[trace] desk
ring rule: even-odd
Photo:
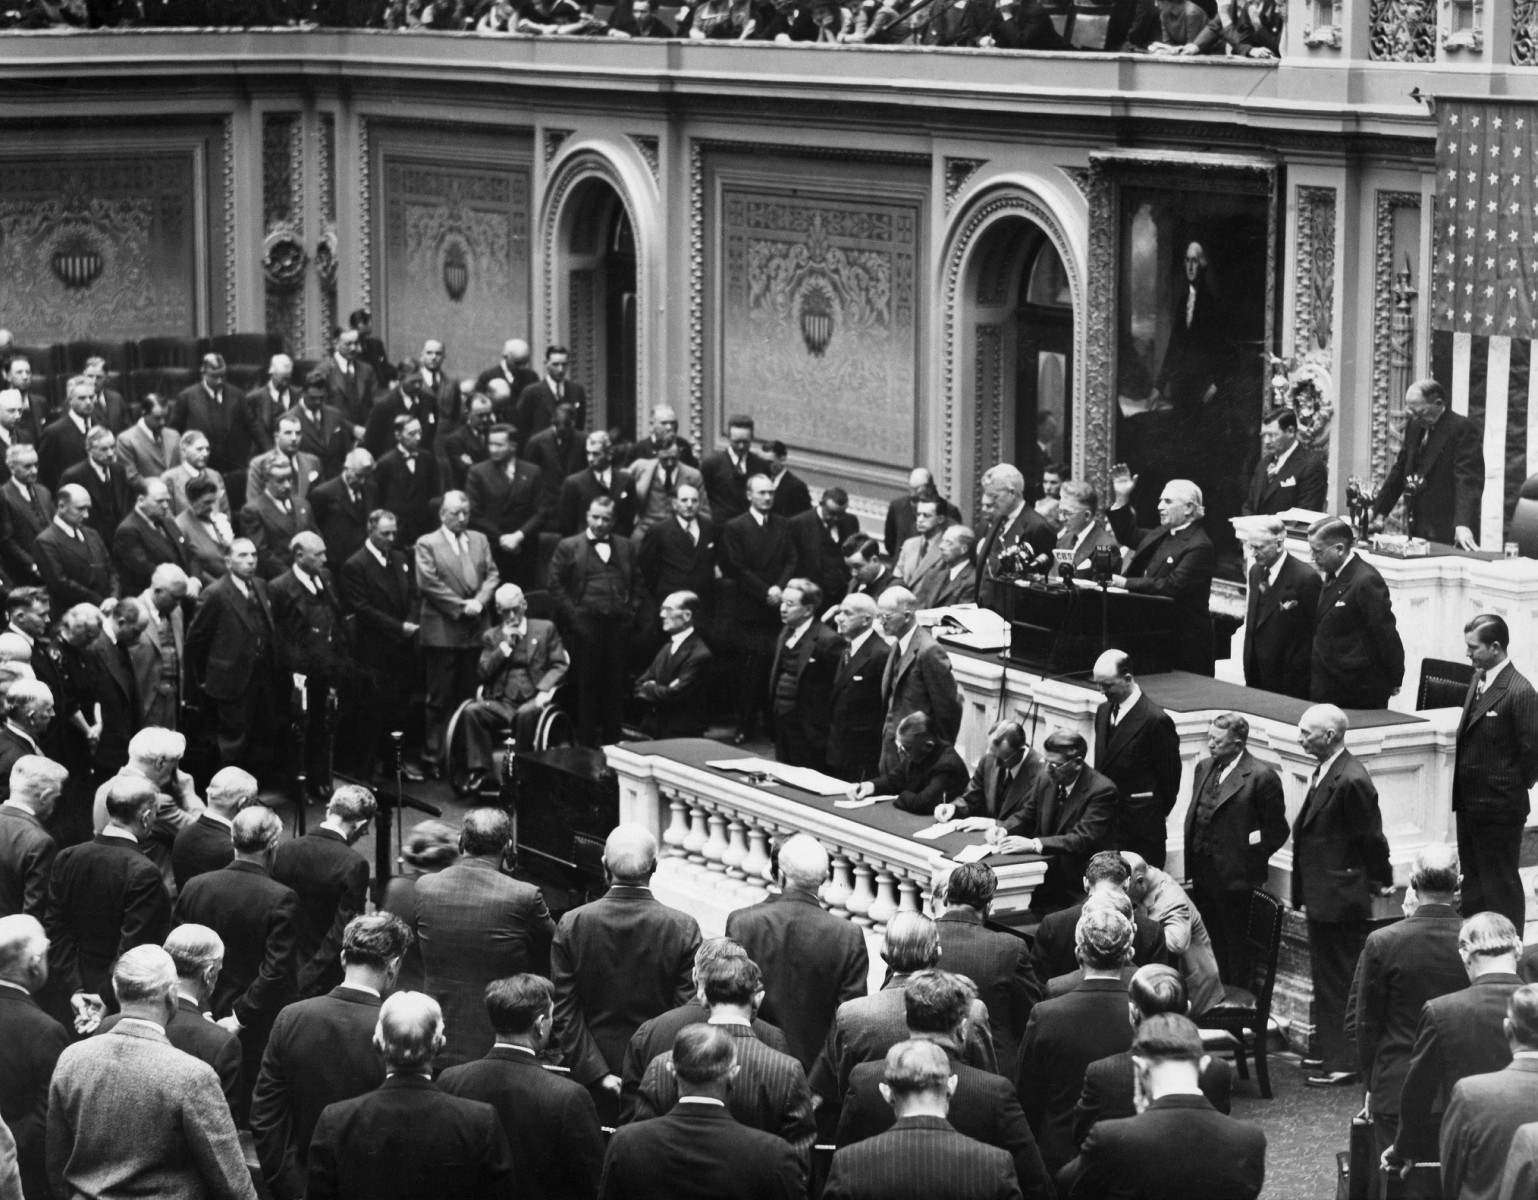
[[[859,809],[836,809],[833,800],[783,785],[762,788],[743,775],[706,766],[708,761],[752,757],[741,750],[705,738],[610,745],[603,751],[619,778],[619,821],[640,824],[657,836],[663,850],[652,888],[660,900],[695,915],[707,937],[723,933],[728,913],[766,898],[770,878],[768,846],[773,837],[802,831],[816,836],[832,853],[832,877],[821,893],[830,910],[864,928],[872,961],[872,990],[878,990],[886,969],[878,950],[886,921],[899,910],[928,911],[933,871],[964,846],[981,840],[978,833],[957,833],[932,841],[915,840],[912,834],[933,824],[932,818],[903,812],[886,803]],[[993,912],[1002,914],[1025,909],[1047,869],[1040,856],[1012,855],[988,858],[1000,881]]]

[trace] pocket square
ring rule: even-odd
[[[1484,715],[1486,718],[1498,716],[1498,711],[1493,709],[1487,711]]]
[[[852,676],[852,681],[856,682],[863,681],[864,677],[863,675]]]
[[[1336,600],[1334,607],[1346,607],[1346,602],[1343,600]]]
[[[1288,477],[1290,478],[1283,479],[1278,486],[1281,487],[1296,487],[1297,483],[1296,477]]]
[[[1281,602],[1279,606],[1282,611],[1289,611],[1297,607],[1299,601],[1293,600],[1286,600]]]

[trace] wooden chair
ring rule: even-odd
[[[1415,708],[1419,711],[1435,708],[1462,707],[1470,684],[1474,675],[1474,668],[1470,662],[1424,658],[1422,664]]]
[[[1271,1007],[1278,962],[1284,911],[1281,901],[1263,889],[1254,889],[1251,894],[1241,973],[1245,986],[1225,985],[1223,1000],[1197,1017],[1196,1022],[1201,1029],[1228,1032],[1235,1040],[1235,1065],[1240,1078],[1248,1079],[1247,1053],[1254,1053],[1259,1089],[1263,1098],[1272,1099],[1266,1054]]]

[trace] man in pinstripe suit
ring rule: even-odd
[[[880,1091],[897,1116],[891,1130],[836,1151],[823,1196],[826,1200],[926,1200],[941,1194],[951,1200],[1021,1200],[1014,1162],[1006,1151],[978,1142],[958,1132],[945,1120],[958,1082],[943,1048],[933,1042],[911,1040],[898,1043],[888,1051]]]
[[[1465,700],[1458,729],[1452,808],[1455,815],[1459,859],[1462,866],[1462,912],[1465,917],[1487,910],[1504,914],[1520,931],[1525,919],[1525,897],[1517,866],[1523,830],[1529,811],[1528,791],[1538,779],[1538,693],[1509,660],[1509,629],[1504,618],[1481,613],[1465,625],[1466,655],[1477,670]]]

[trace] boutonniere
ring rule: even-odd
[[[1281,602],[1279,606],[1282,611],[1290,611],[1298,606],[1298,601],[1289,599]]]

